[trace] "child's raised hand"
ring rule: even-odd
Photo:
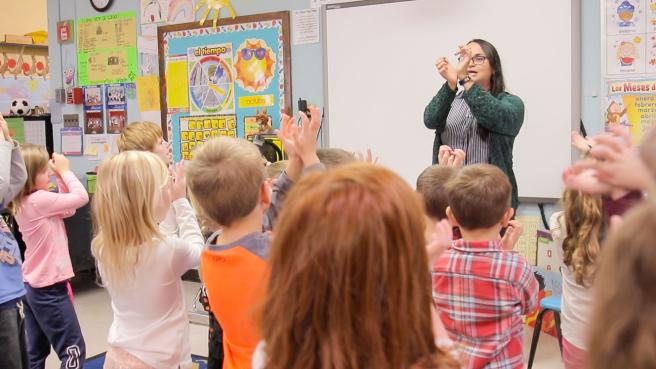
[[[174,165],[173,182],[171,189],[171,197],[172,201],[186,197],[187,186],[186,183],[186,178],[184,170],[184,160]]]
[[[282,142],[287,155],[291,160],[297,156],[297,151],[295,142],[295,138],[298,134],[298,129],[294,122],[294,117],[282,113],[281,123],[281,127],[278,131],[278,137]]]
[[[379,160],[378,156],[374,157],[370,148],[369,147],[366,151],[366,155],[360,152],[358,152],[355,154],[358,161],[362,161],[371,164],[376,164]]]
[[[624,129],[612,127],[613,135],[600,135],[595,138],[596,145],[590,150],[590,155],[596,160],[583,163],[582,165],[596,171],[596,175],[599,180],[612,186],[635,190],[644,190],[648,188],[652,181],[651,171],[647,168],[639,154],[638,148],[633,145],[630,135]]]
[[[452,148],[446,145],[442,145],[439,147],[438,154],[438,164],[441,165],[447,165],[449,159],[453,150]]]
[[[464,151],[460,149],[457,149],[452,151],[451,155],[447,163],[448,166],[458,169],[462,167],[464,163],[466,155]]]
[[[319,160],[316,154],[316,145],[317,135],[321,126],[321,112],[316,106],[312,105],[309,108],[311,115],[310,119],[304,112],[300,112],[301,124],[298,135],[295,140],[295,146],[298,151],[297,154],[302,158],[303,163],[306,167],[319,162]]]
[[[583,137],[579,132],[573,131],[571,133],[571,145],[582,153],[589,151],[595,143],[593,139],[585,137]]]
[[[514,248],[522,235],[524,230],[523,226],[521,222],[512,219],[509,223],[505,233],[501,240],[501,244],[502,248],[509,251],[514,249]]]
[[[434,232],[431,236],[431,238],[426,246],[427,253],[430,266],[432,266],[442,253],[451,246],[453,238],[453,230],[448,220],[444,219],[436,223]]]
[[[597,176],[597,171],[586,167],[588,160],[567,168],[563,173],[563,181],[566,186],[571,189],[585,192],[592,195],[601,195],[610,193],[614,187],[600,180]]]
[[[51,161],[52,163],[53,169],[60,177],[66,172],[70,170],[70,165],[69,161],[65,156],[58,153],[54,153],[53,152]]]

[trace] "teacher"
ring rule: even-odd
[[[495,47],[485,40],[475,39],[458,49],[458,63],[455,67],[444,57],[438,59],[436,65],[439,73],[446,81],[424,110],[424,123],[427,128],[435,130],[435,137],[433,149],[433,163],[437,163],[439,151],[452,153],[459,149],[465,151],[465,165],[485,163],[496,165],[507,175],[512,185],[512,206],[515,210],[518,205],[518,194],[517,185],[513,170],[513,147],[515,138],[519,132],[524,118],[524,104],[519,97],[506,92],[499,55]]]

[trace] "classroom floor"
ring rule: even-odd
[[[75,294],[75,306],[85,339],[87,348],[87,358],[106,351],[106,335],[112,320],[112,313],[109,295],[104,289],[94,286],[90,281],[79,285],[74,284]],[[540,338],[540,342],[537,350],[535,362],[533,366],[534,369],[562,369],[563,365],[560,358],[557,340],[549,335],[543,334]],[[194,324],[190,324],[190,334],[192,353],[198,355],[207,356],[207,327]],[[185,281],[184,284],[189,310],[198,290],[199,283]],[[46,364],[46,369],[59,369],[59,361],[55,353],[51,352]],[[533,328],[527,328],[525,332],[525,357],[527,358]]]

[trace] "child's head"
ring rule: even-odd
[[[448,206],[448,198],[446,190],[446,183],[455,176],[457,172],[455,168],[437,165],[432,165],[424,170],[417,179],[416,188],[423,198],[427,216],[434,220],[441,220],[446,218],[446,209]]]
[[[92,209],[96,226],[96,235],[92,242],[92,250],[94,257],[101,263],[104,279],[117,282],[125,277],[138,260],[135,256],[138,247],[148,245],[153,238],[161,237],[158,224],[165,216],[170,204],[170,182],[168,169],[158,157],[150,152],[129,150],[112,156],[100,165],[97,175],[96,190],[92,204]]]
[[[407,368],[424,360],[434,363],[448,363],[443,368],[449,368],[450,359],[435,347],[431,324],[431,283],[423,231],[423,210],[417,194],[399,177],[387,169],[367,164],[356,163],[325,172],[308,175],[293,188],[286,201],[272,246],[270,258],[270,278],[265,301],[262,327],[266,348],[269,369],[298,368],[334,368],[339,363],[349,363],[348,367]]]
[[[117,145],[120,152],[131,150],[148,151],[154,153],[167,164],[170,160],[169,144],[163,138],[163,133],[161,127],[153,122],[145,121],[137,121],[129,124],[123,131],[117,140]]]
[[[656,318],[653,313],[656,309],[656,250],[653,243],[656,238],[656,205],[650,200],[628,212],[621,226],[606,239],[595,282],[596,287],[595,309],[591,319],[592,325],[589,337],[591,338],[586,367],[598,369],[609,369],[624,368],[641,369],[656,368]]]
[[[599,237],[604,220],[601,197],[584,193],[579,191],[568,189],[564,193],[562,201],[564,212],[564,221],[567,234],[563,242],[564,264],[570,268],[579,284],[583,285],[591,281],[594,268],[600,250]]]
[[[39,145],[29,144],[22,144],[21,149],[22,155],[24,160],[27,174],[27,179],[22,189],[12,202],[12,208],[15,212],[20,210],[20,206],[25,197],[38,190],[48,190],[49,183],[49,179],[52,174],[49,164],[50,157],[45,147]]]
[[[321,163],[325,165],[329,169],[342,165],[351,163],[356,161],[355,156],[351,153],[343,149],[335,148],[320,148],[315,151]]]
[[[195,151],[193,159],[185,167],[188,186],[194,202],[202,211],[204,215],[217,225],[227,227],[231,226],[234,222],[247,216],[259,206],[264,210],[270,201],[269,188],[265,183],[265,169],[260,152],[254,144],[246,140],[227,137],[218,137],[207,142]]]
[[[448,203],[447,215],[451,223],[465,230],[478,230],[504,226],[513,217],[513,210],[511,206],[511,194],[512,188],[507,176],[497,167],[489,164],[478,164],[465,167],[458,172],[452,180],[447,183]]]

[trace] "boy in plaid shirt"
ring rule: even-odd
[[[433,295],[440,317],[451,338],[468,359],[467,369],[485,368],[490,369],[523,369],[522,347],[523,343],[523,327],[522,316],[534,310],[537,304],[538,284],[528,263],[522,255],[511,250],[513,243],[507,239],[519,236],[510,234],[502,241],[499,235],[502,229],[508,226],[514,214],[511,204],[511,185],[506,175],[497,167],[487,164],[466,166],[446,186],[449,204],[447,216],[452,225],[460,227],[462,239],[455,241],[450,249],[445,252],[433,266]],[[511,227],[507,231],[512,233],[517,231]]]

